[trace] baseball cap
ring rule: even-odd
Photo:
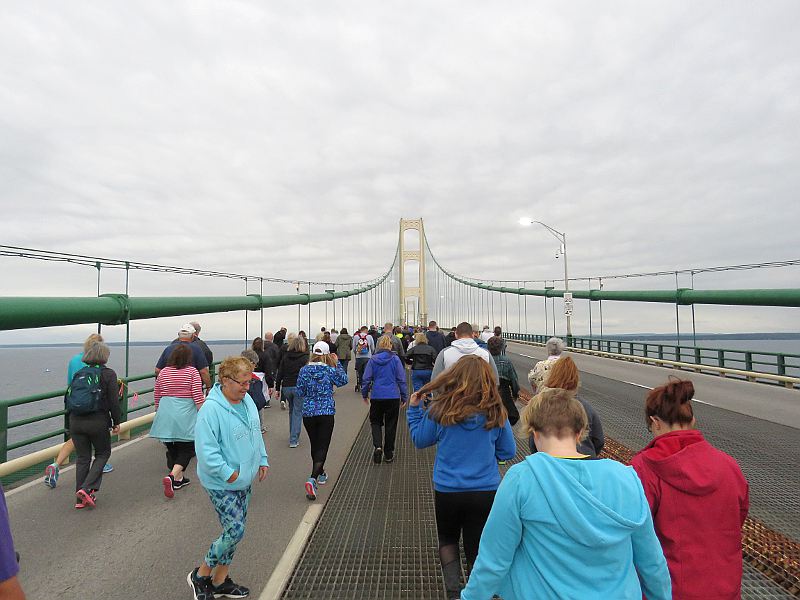
[[[179,337],[181,334],[188,335],[194,335],[196,332],[195,328],[189,323],[187,323],[182,326],[178,333]]]
[[[312,352],[317,355],[321,355],[330,354],[330,349],[328,344],[323,341],[319,341],[314,344]]]

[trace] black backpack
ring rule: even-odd
[[[87,415],[100,411],[102,402],[101,375],[102,367],[95,365],[83,367],[76,372],[65,395],[65,411],[71,415]]]

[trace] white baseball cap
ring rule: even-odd
[[[312,352],[317,355],[323,355],[330,354],[330,347],[325,341],[319,341],[314,344]]]

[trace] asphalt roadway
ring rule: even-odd
[[[165,473],[164,454],[159,442],[145,438],[115,448],[111,458],[116,470],[105,477],[95,510],[74,510],[74,471],[63,473],[57,489],[51,491],[38,481],[9,492],[7,498],[16,546],[21,555],[21,581],[30,600],[70,599],[92,597],[107,599],[127,598],[178,599],[191,597],[184,576],[201,561],[210,543],[220,532],[213,508],[190,467],[191,485],[166,500],[160,482]],[[581,393],[594,405],[602,417],[607,435],[637,450],[647,441],[642,410],[646,389],[665,382],[669,374],[691,378],[695,384],[700,424],[711,441],[735,456],[751,482],[754,512],[771,526],[798,539],[796,503],[800,490],[789,465],[797,465],[800,421],[800,391],[582,355],[573,355],[582,373]],[[275,405],[266,413],[269,430],[265,436],[272,468],[264,483],[255,483],[245,538],[239,547],[230,572],[235,580],[249,586],[258,598],[310,504],[302,489],[310,468],[309,446],[304,432],[299,449],[288,449],[288,413]],[[332,480],[321,488],[317,503],[325,503],[368,411],[351,384],[338,390],[336,427],[326,469]],[[542,348],[509,343],[509,353],[523,385],[527,385],[526,373],[544,354]],[[779,443],[781,462],[770,449],[769,443]]]

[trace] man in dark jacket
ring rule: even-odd
[[[455,342],[456,336],[456,329],[454,326],[450,331],[445,337],[445,345],[446,347],[451,345],[454,340]]]
[[[280,348],[283,344],[285,340],[287,332],[287,327],[281,327],[280,329],[274,336],[273,342]]]
[[[279,365],[281,356],[280,347],[273,341],[274,337],[272,332],[268,331],[264,333],[263,342],[263,351],[269,356],[273,371],[272,373],[273,377]]]
[[[428,330],[426,336],[428,340],[428,344],[435,349],[437,353],[444,349],[446,345],[444,336],[438,328],[436,321],[430,321]]]

